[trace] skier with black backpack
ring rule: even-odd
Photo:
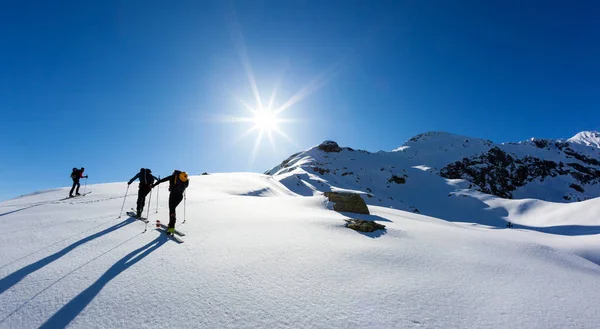
[[[141,168],[139,172],[132,178],[131,178],[127,184],[129,185],[138,178],[140,182],[138,192],[137,207],[137,211],[136,213],[138,218],[141,218],[142,212],[145,205],[145,198],[150,192],[153,186],[153,184],[157,178],[152,175],[152,170],[145,168]]]
[[[155,183],[152,187],[156,186],[163,182],[169,181],[169,189],[170,193],[169,198],[169,222],[167,232],[167,234],[172,235],[175,233],[176,214],[176,208],[183,199],[185,190],[189,185],[188,173],[178,170],[174,170],[173,174],[160,180]]]
[[[69,197],[73,197],[73,191],[75,190],[77,196],[81,195],[79,192],[80,184],[79,182],[81,178],[88,178],[88,176],[83,176],[83,173],[85,168],[82,167],[81,169],[73,168],[72,171],[70,178],[71,177],[73,181],[73,184],[71,189],[69,193]]]

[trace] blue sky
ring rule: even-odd
[[[91,183],[126,181],[142,167],[152,168],[156,175],[166,175],[178,168],[190,173],[244,171],[262,172],[294,153],[331,138],[343,145],[373,151],[394,149],[413,135],[436,129],[498,141],[519,141],[533,136],[549,138],[569,137],[582,130],[599,129],[600,81],[600,5],[590,1],[361,1],[293,0],[289,1],[16,1],[0,3],[0,173],[0,200],[43,189],[70,185],[70,168],[85,166]],[[290,140],[274,135],[274,147],[265,138],[255,151],[256,132],[240,138],[252,124],[223,122],[223,116],[246,116],[250,114],[237,99],[256,105],[244,63],[250,63],[261,98],[266,104],[274,87],[278,86],[274,105],[278,108],[305,86],[311,92],[279,115],[296,121],[279,126]]]

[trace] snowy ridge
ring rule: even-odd
[[[494,143],[488,140],[481,139],[458,135],[445,132],[429,132],[415,136],[398,148],[392,151],[400,153],[416,164],[426,165],[439,169],[452,162],[468,157],[485,152],[493,147]]]
[[[600,148],[600,132],[596,131],[583,131],[568,139],[567,141],[573,143],[581,144],[583,145],[597,147],[595,148]]]
[[[594,328],[600,320],[595,300],[600,291],[600,241],[597,237],[600,224],[593,214],[599,199],[569,204],[552,204],[534,200],[507,200],[468,190],[457,190],[463,181],[446,181],[423,168],[408,169],[407,185],[416,180],[429,185],[420,192],[415,184],[414,201],[422,197],[421,205],[436,204],[442,208],[455,205],[473,215],[506,211],[506,215],[520,221],[513,230],[501,230],[473,223],[450,223],[441,219],[385,207],[369,206],[372,215],[360,217],[386,224],[386,231],[362,235],[343,226],[345,215],[329,210],[322,195],[302,197],[278,182],[279,176],[293,177],[294,169],[275,176],[239,173],[192,176],[187,194],[186,224],[182,224],[183,204],[178,207],[178,228],[186,233],[184,245],[173,243],[151,227],[143,234],[145,224],[129,217],[116,218],[123,202],[126,183],[88,185],[92,195],[61,201],[69,190],[65,188],[30,195],[0,203],[0,217],[5,228],[0,243],[0,328],[413,328],[480,327],[491,328]],[[167,219],[167,186],[160,186],[159,206],[156,210],[156,188],[150,206],[150,221]],[[316,159],[305,153],[292,159],[295,164],[335,160],[313,150]],[[370,158],[373,154],[344,150],[348,164]],[[297,179],[326,184],[321,175],[301,174],[301,168],[296,168]],[[135,204],[135,182],[125,202],[126,210]],[[443,198],[431,190],[436,188],[457,191]],[[379,154],[389,160],[394,154]],[[542,214],[552,215],[541,221]]]

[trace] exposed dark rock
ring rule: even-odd
[[[313,171],[317,172],[322,175],[323,175],[330,172],[330,170],[328,169],[326,169],[318,167],[312,167]]]
[[[357,231],[364,232],[373,232],[377,230],[385,230],[385,225],[380,224],[373,221],[369,221],[356,219],[345,219],[346,223],[346,227],[350,228]]]
[[[571,186],[570,187],[581,193],[585,192],[584,191],[584,189],[579,185],[573,183],[569,185]]]
[[[395,182],[393,183],[400,184],[405,184],[406,182],[406,181],[405,177],[401,177],[394,175],[389,179],[388,178],[388,183]]]
[[[327,140],[329,141],[325,141],[318,146],[319,149],[325,152],[331,153],[336,152],[340,152],[343,150],[342,149],[336,142]]]
[[[358,194],[352,193],[330,192],[325,192],[324,194],[328,199],[330,201],[334,203],[334,210],[340,212],[350,212],[362,214],[369,214],[368,208],[364,200]]]

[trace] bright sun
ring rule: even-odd
[[[278,129],[278,120],[276,114],[272,110],[268,109],[259,109],[254,112],[254,116],[252,120],[254,122],[255,128],[261,131],[266,132],[270,132]]]

